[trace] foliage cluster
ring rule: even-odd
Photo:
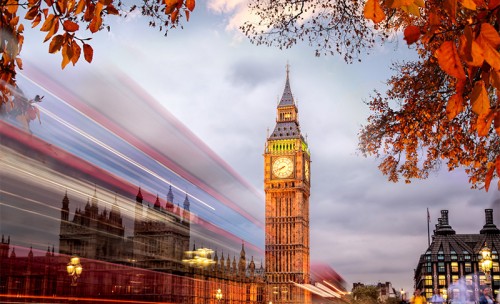
[[[381,160],[379,168],[392,182],[403,178],[407,183],[416,178],[425,178],[445,161],[449,171],[461,167],[467,172],[472,187],[488,189],[493,178],[500,176],[500,106],[498,100],[500,85],[500,21],[500,0],[341,0],[337,1],[319,0],[270,1],[262,0],[252,0],[252,8],[259,19],[256,23],[247,22],[242,28],[254,43],[288,47],[304,39],[316,48],[316,53],[341,54],[348,62],[363,49],[370,50],[378,39],[382,42],[396,32],[402,32],[407,43],[417,51],[418,60],[395,63],[393,67],[394,74],[388,81],[388,90],[383,94],[376,91],[367,102],[371,112],[367,123],[359,132],[359,149],[366,156],[375,156]]]

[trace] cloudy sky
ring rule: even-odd
[[[450,223],[457,233],[477,233],[484,224],[484,209],[492,207],[497,191],[471,190],[463,171],[449,172],[444,169],[431,175],[428,180],[404,184],[392,184],[377,170],[377,160],[362,158],[357,151],[357,134],[369,114],[364,102],[375,89],[385,90],[384,82],[390,75],[390,62],[413,55],[403,44],[379,46],[360,63],[347,64],[339,57],[314,57],[314,50],[304,43],[287,50],[251,45],[237,28],[248,15],[244,1],[211,0],[198,2],[195,12],[184,28],[172,31],[165,37],[155,29],[148,27],[145,19],[139,16],[111,21],[111,32],[103,32],[93,36],[94,62],[90,65],[83,61],[61,72],[59,55],[47,54],[48,44],[42,44],[43,35],[28,32],[22,54],[27,69],[20,82],[28,86],[35,70],[43,71],[75,92],[88,91],[88,99],[111,98],[107,93],[117,87],[113,82],[124,78],[146,92],[240,176],[248,183],[252,195],[263,198],[263,153],[267,130],[274,127],[277,102],[283,91],[285,80],[285,66],[289,62],[291,88],[298,105],[302,132],[307,135],[312,157],[310,210],[311,218],[311,260],[328,264],[340,273],[350,285],[354,282],[374,283],[389,281],[398,289],[412,290],[413,272],[419,257],[427,248],[426,207],[430,210],[432,230],[442,209],[449,210]],[[240,207],[259,221],[264,222],[263,200],[258,205],[239,203]],[[122,113],[121,119],[129,121],[131,127],[140,128],[134,125],[135,119],[142,114],[140,109]],[[155,137],[157,141],[168,145],[169,139],[168,132]],[[210,175],[210,167],[200,169]],[[500,218],[500,209],[494,216]]]

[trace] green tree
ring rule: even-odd
[[[394,63],[393,68],[394,74],[388,81],[388,90],[384,93],[375,91],[367,103],[371,111],[368,122],[359,132],[359,148],[364,156],[374,156],[380,159],[379,168],[391,181],[421,179],[440,168],[443,161],[449,170],[464,167],[472,187],[488,189],[493,178],[500,176],[500,105],[498,99],[500,87],[500,20],[500,0],[343,0],[337,1],[319,0],[273,1],[253,0],[250,6],[258,18],[258,22],[247,22],[242,28],[254,43],[289,47],[302,40],[308,41],[316,50],[316,54],[341,54],[349,62],[363,51],[369,51],[377,41],[382,43],[395,32],[402,31],[407,44],[413,46],[418,56],[417,60]]]
[[[378,298],[379,294],[377,286],[372,286],[369,285],[365,286],[358,286],[352,290],[351,297],[351,303],[354,304],[379,304],[379,302]]]

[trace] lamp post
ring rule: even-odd
[[[220,303],[220,302],[223,297],[223,295],[221,289],[219,289],[221,288],[217,289],[215,297],[216,298],[218,303]]]
[[[74,256],[70,258],[70,262],[67,264],[66,269],[68,274],[71,278],[71,286],[77,286],[77,281],[78,277],[82,274],[83,270],[83,268],[81,264],[80,265],[80,260],[78,256]]]
[[[403,288],[401,288],[400,292],[401,300],[404,301],[405,301],[405,293]]]
[[[490,248],[488,248],[486,244],[485,245],[481,250],[480,252],[482,256],[480,263],[482,269],[485,274],[485,284],[488,285],[491,283],[490,276],[490,271],[492,267],[492,263],[491,252]]]

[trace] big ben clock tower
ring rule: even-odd
[[[267,302],[282,303],[307,304],[311,303],[311,296],[309,292],[296,284],[310,284],[309,198],[310,194],[310,154],[307,143],[301,133],[298,118],[298,109],[291,92],[289,80],[289,70],[287,65],[285,89],[277,108],[276,126],[267,139],[264,156],[264,182],[266,202],[265,231],[265,254],[267,289]]]

